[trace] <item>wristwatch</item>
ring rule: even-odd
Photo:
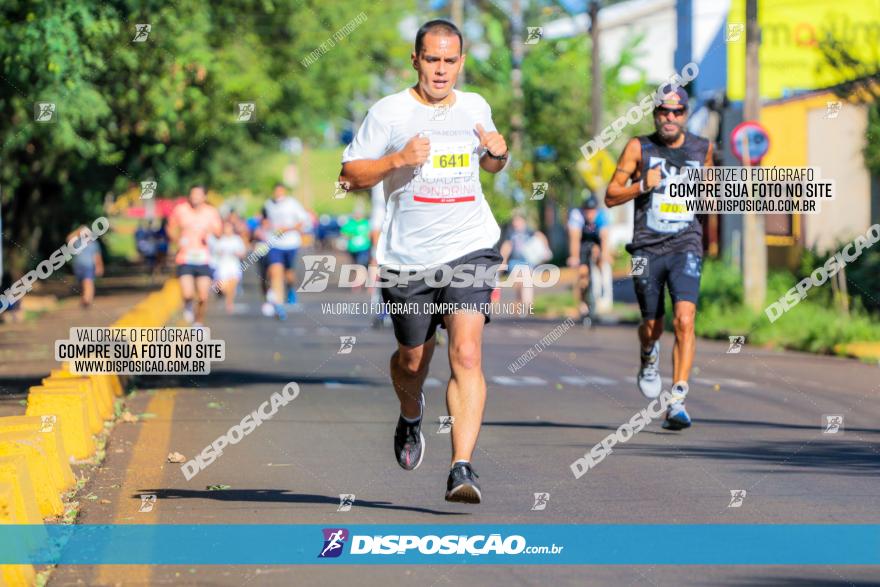
[[[507,160],[509,155],[509,151],[500,156],[493,155],[487,148],[486,153],[487,155],[494,160],[505,161]]]

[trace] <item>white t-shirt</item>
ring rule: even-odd
[[[278,200],[269,199],[264,206],[264,215],[269,219],[272,233],[277,233],[286,227],[294,226],[299,223],[308,223],[310,218],[306,210],[294,197],[285,196]],[[302,239],[299,230],[289,229],[281,237],[274,239],[271,244],[275,248],[288,250],[297,249],[301,246]]]
[[[376,255],[379,265],[400,269],[416,269],[443,264],[477,250],[494,247],[500,238],[500,230],[483,195],[479,179],[479,157],[483,154],[475,124],[480,123],[487,132],[496,130],[488,103],[478,94],[455,90],[455,102],[450,106],[437,107],[422,104],[407,89],[380,100],[372,107],[353,141],[343,152],[342,162],[366,159],[374,160],[400,150],[415,134],[426,133],[431,142],[431,153],[427,162],[420,167],[405,167],[392,171],[384,178],[383,187],[387,200],[386,213]]]
[[[241,258],[247,250],[242,239],[239,235],[224,235],[214,241],[212,248],[214,255],[215,265],[219,271],[226,273],[232,273],[240,268]]]
[[[371,190],[371,203],[370,226],[370,231],[382,231],[386,214],[386,200],[382,182],[378,182]]]

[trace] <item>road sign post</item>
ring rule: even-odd
[[[767,261],[764,222],[763,216],[756,214],[745,214],[743,220],[743,246],[742,267],[745,301],[748,306],[757,311],[761,310],[765,302],[766,290]],[[770,145],[769,135],[765,128],[755,121],[746,121],[734,128],[730,135],[731,151],[746,167],[759,166]],[[751,195],[751,186],[748,191]]]

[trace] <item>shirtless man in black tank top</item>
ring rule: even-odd
[[[688,109],[688,93],[682,88],[667,87],[662,94],[662,100],[654,109],[655,134],[630,139],[620,159],[604,200],[609,208],[634,200],[635,207],[633,242],[626,247],[633,257],[633,279],[642,317],[638,333],[641,345],[641,365],[637,380],[640,391],[648,398],[657,398],[663,390],[659,372],[659,340],[663,332],[664,292],[668,286],[674,309],[673,386],[673,403],[669,406],[663,428],[679,431],[692,425],[684,404],[688,389],[688,379],[695,352],[694,324],[699,291],[702,255],[702,227],[694,214],[682,210],[682,206],[666,196],[667,180],[686,166],[712,166],[712,146],[708,141],[685,131]]]

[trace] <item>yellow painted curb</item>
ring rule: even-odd
[[[40,524],[42,521],[36,499],[36,489],[31,478],[27,464],[26,456],[0,456],[0,484],[5,483],[10,485],[13,489],[10,495],[11,502],[9,506],[11,521],[0,517],[0,523],[31,524]]]
[[[108,420],[113,418],[114,412],[113,406],[114,400],[109,391],[98,385],[96,381],[87,376],[61,377],[54,377],[50,376],[41,380],[42,385],[51,388],[62,388],[75,387],[87,393],[94,400],[99,418],[103,420]]]
[[[56,418],[31,416],[11,416],[9,417],[0,417],[0,434],[7,432],[22,432],[39,434],[44,437],[44,445],[51,458],[50,466],[55,470],[55,474],[62,488],[67,489],[73,486],[76,480],[71,468],[60,430],[61,425]]]
[[[845,355],[861,359],[876,360],[880,361],[880,342],[854,342],[835,345],[834,349],[836,353]]]
[[[96,434],[103,430],[103,421],[98,411],[97,400],[93,394],[77,385],[68,385],[66,386],[54,384],[51,386],[41,386],[31,387],[29,391],[29,397],[36,394],[44,394],[48,395],[59,394],[74,394],[83,398],[87,409],[88,427],[90,433]]]
[[[47,452],[43,447],[38,435],[26,433],[13,432],[0,434],[0,455],[7,456],[23,455],[27,457],[27,466],[35,487],[37,504],[40,512],[45,517],[61,515],[64,510],[60,497],[61,489],[54,481],[49,469],[49,458]]]
[[[0,565],[0,586],[13,587],[31,587],[36,585],[36,575],[33,565]]]
[[[99,390],[103,390],[109,399],[111,407],[114,402],[114,396],[122,396],[122,389],[118,381],[118,376],[115,374],[102,374],[80,375],[74,374],[69,371],[69,363],[64,363],[61,368],[50,370],[50,377],[57,378],[66,378],[87,377],[94,382]],[[114,379],[116,383],[114,386]]]
[[[81,393],[34,393],[40,387],[32,387],[28,395],[26,416],[56,416],[56,422],[60,422],[60,429],[63,440],[64,448],[67,454],[77,460],[85,459],[94,454],[96,447],[89,428],[87,402]]]

